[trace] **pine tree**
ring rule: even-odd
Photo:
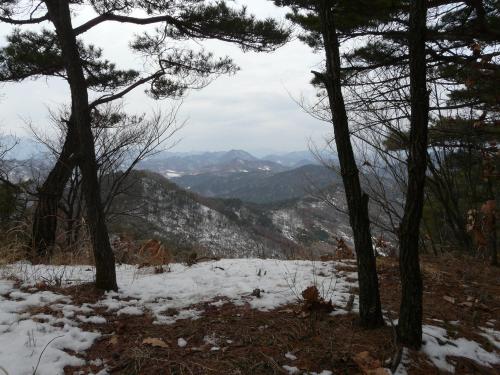
[[[426,62],[428,68],[428,80],[433,90],[430,109],[429,150],[431,154],[428,165],[432,178],[429,179],[429,198],[434,200],[434,206],[443,211],[446,218],[440,226],[435,222],[431,229],[447,228],[449,243],[471,253],[475,247],[467,230],[465,214],[468,209],[478,209],[482,205],[495,200],[496,192],[488,186],[494,187],[498,178],[495,168],[498,158],[496,141],[498,137],[499,111],[498,87],[500,61],[498,51],[500,36],[498,29],[500,23],[499,0],[465,2],[451,1],[444,4],[440,2],[428,3]],[[403,68],[408,60],[408,52],[402,37],[405,25],[405,17],[400,17],[400,24],[393,23],[374,40],[351,54],[350,60],[357,73],[375,66],[379,70],[398,71],[397,76],[386,82],[367,82],[366,75],[358,74],[358,85],[369,84],[382,87],[377,92],[385,92],[385,98],[395,91],[404,93],[395,96],[401,98],[407,97],[406,86],[409,72]],[[405,118],[408,105],[407,100],[403,100],[393,112],[393,119],[383,115],[384,128],[388,128],[386,145],[391,149],[408,149],[408,129],[386,126],[398,118]],[[489,251],[491,262],[495,263],[497,250],[495,236],[499,229],[490,228]],[[428,207],[430,221],[436,219],[435,209]],[[364,98],[369,101],[370,91]]]
[[[425,43],[426,33],[427,9],[425,0],[415,0],[410,3],[408,38],[409,50],[410,91],[410,124],[408,170],[408,183],[403,218],[400,225],[399,245],[400,251],[399,258],[402,290],[401,295],[400,314],[398,324],[398,334],[400,342],[409,347],[420,348],[422,341],[423,297],[423,290],[419,259],[419,233],[424,201],[424,191],[427,163],[427,139],[429,115],[429,95],[427,91],[427,73]]]
[[[470,241],[465,234],[464,212],[459,212],[456,199],[450,197],[452,191],[444,179],[438,180],[440,172],[436,166],[443,154],[443,147],[463,146],[463,141],[470,137],[486,140],[495,136],[498,119],[498,58],[499,24],[498,0],[461,2],[455,1],[420,3],[420,30],[417,34],[415,21],[417,1],[402,2],[399,7],[399,14],[381,28],[366,31],[364,36],[369,38],[368,42],[350,52],[346,58],[350,65],[349,86],[355,87],[356,97],[350,105],[359,111],[366,107],[364,121],[369,118],[370,127],[386,133],[389,138],[386,145],[392,147],[403,142],[405,150],[409,150],[407,190],[405,213],[400,226],[400,258],[403,289],[399,331],[401,341],[407,345],[419,346],[421,339],[419,316],[421,320],[421,284],[418,267],[418,224],[421,215],[424,168],[424,117],[414,118],[430,111],[430,145],[435,150],[435,158],[429,158],[428,165],[432,174],[431,189],[436,189],[447,206],[447,216],[453,224],[454,232],[468,248]],[[433,94],[429,108],[425,108],[423,73],[424,66],[428,69],[427,82]],[[425,29],[425,52],[421,51],[424,41],[420,40],[419,64],[415,64],[416,38],[422,35]],[[493,260],[496,241],[493,230],[489,241]],[[416,90],[417,71],[419,77],[420,95]],[[427,7],[426,23],[421,15]],[[490,191],[488,203],[495,201]],[[413,99],[420,96],[420,107]]]
[[[38,32],[15,30],[9,38],[9,44],[0,50],[0,81],[17,81],[44,76],[62,77],[67,80],[71,93],[71,115],[68,122],[67,145],[72,151],[69,156],[63,151],[53,181],[59,187],[67,181],[68,171],[72,167],[70,158],[74,158],[83,175],[83,191],[86,204],[86,215],[92,242],[96,267],[96,287],[112,291],[117,288],[113,253],[110,244],[100,195],[92,127],[92,113],[99,110],[99,106],[121,98],[133,89],[148,83],[148,93],[155,98],[173,97],[182,95],[187,89],[203,87],[211,76],[234,72],[237,68],[229,58],[216,59],[209,53],[176,46],[172,41],[215,39],[236,44],[245,50],[272,51],[287,40],[288,33],[273,20],[259,21],[247,13],[245,8],[239,9],[230,8],[225,1],[211,2],[200,0],[162,0],[153,2],[140,0],[127,1],[115,0],[91,0],[85,1],[51,0],[38,1],[8,0],[0,3],[0,21],[13,25],[43,24],[51,27]],[[145,33],[137,37],[131,44],[133,51],[148,56],[148,63],[154,66],[154,70],[144,75],[132,70],[123,71],[116,68],[114,64],[102,58],[100,49],[85,44],[82,38],[88,30],[112,22],[146,25],[159,24],[157,34]],[[79,26],[74,27],[72,7],[90,6],[97,15]],[[42,191],[41,197],[53,191],[56,199],[49,200],[52,204],[42,207],[41,221],[54,212],[61,188],[50,191]],[[89,98],[89,91],[100,92],[100,97],[92,102]],[[49,233],[43,240],[47,242],[44,246],[50,245],[52,238]],[[132,16],[139,12],[146,13],[145,17]],[[47,231],[52,233],[53,226],[49,226]],[[18,17],[24,14],[26,18]]]
[[[391,17],[392,2],[383,0],[371,1],[337,1],[323,0],[313,1],[275,0],[276,5],[291,7],[292,11],[287,17],[302,28],[303,32],[299,37],[315,50],[325,52],[326,68],[324,72],[314,72],[314,82],[326,90],[332,121],[342,177],[347,200],[350,222],[352,229],[358,265],[360,316],[360,323],[367,328],[375,328],[384,324],[381,308],[375,258],[370,227],[368,208],[368,195],[362,190],[351,139],[348,115],[342,90],[344,82],[341,61],[340,44],[342,39],[371,27],[374,27],[385,19]]]

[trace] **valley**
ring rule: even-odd
[[[326,191],[339,202],[344,202],[342,187],[331,170],[319,165],[311,164],[295,168],[251,157],[243,152],[237,152],[239,158],[229,159],[237,153],[230,150],[224,155],[219,154],[209,163],[206,156],[199,158],[195,156],[174,156],[163,160],[146,161],[139,167],[151,170],[134,171],[128,178],[129,189],[114,200],[111,216],[115,213],[116,220],[110,219],[110,229],[115,233],[126,233],[138,239],[159,238],[178,254],[193,251],[220,257],[253,257],[286,259],[306,256],[306,253],[321,251],[330,253],[335,247],[337,236],[350,237],[346,216],[335,211],[315,193],[315,189]],[[237,164],[246,171],[233,169]],[[126,211],[127,215],[120,214]]]

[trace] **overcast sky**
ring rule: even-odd
[[[202,46],[219,56],[230,55],[241,68],[237,75],[220,77],[203,90],[189,92],[182,105],[178,120],[187,120],[187,125],[177,136],[183,140],[172,151],[209,151],[235,149],[243,149],[258,153],[273,151],[290,151],[307,149],[310,138],[320,144],[330,131],[327,124],[314,120],[301,110],[294,100],[303,97],[313,100],[315,92],[309,83],[311,76],[310,71],[321,63],[321,56],[313,54],[308,47],[295,40],[272,54],[243,53],[236,47],[218,42],[204,42]],[[0,125],[3,133],[27,134],[25,121],[31,121],[40,128],[49,130],[48,110],[69,102],[67,83],[52,78],[0,86]],[[105,57],[117,63],[119,67],[140,67],[140,59],[130,53],[127,46],[134,32],[139,32],[138,26],[113,24],[98,26],[85,35],[85,41],[103,48]],[[152,101],[139,89],[126,97],[125,103],[127,111],[137,113],[170,108],[172,101]],[[284,11],[275,7],[268,0],[237,0],[236,4],[246,4],[250,12],[260,17],[271,16],[280,19],[284,19]],[[9,30],[5,25],[0,25],[0,35],[3,43]],[[82,11],[77,21],[86,19],[92,16]]]

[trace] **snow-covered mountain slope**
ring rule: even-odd
[[[258,232],[258,227],[242,221],[238,215],[242,215],[238,202],[222,202],[207,200],[185,191],[178,187],[159,175],[147,172],[135,172],[130,177],[136,180],[132,191],[128,190],[128,194],[117,197],[112,209],[119,212],[132,208],[134,215],[120,217],[116,223],[111,222],[110,228],[114,231],[130,233],[143,238],[159,238],[175,247],[188,249],[197,248],[212,255],[220,256],[241,257],[261,256],[274,257],[284,257],[285,247],[279,246],[280,241],[287,242],[276,233],[277,240]],[[288,241],[288,247],[295,245]]]
[[[334,237],[341,231],[345,231],[346,218],[331,209],[314,198],[295,200],[273,205],[246,204],[238,200],[215,199],[205,198],[180,188],[160,175],[144,171],[133,172],[129,179],[133,182],[127,193],[117,197],[113,205],[113,212],[129,214],[118,216],[116,220],[110,222],[110,229],[115,233],[130,233],[140,239],[159,238],[177,249],[189,249],[198,248],[212,255],[227,257],[262,257],[287,258],[296,256],[298,252],[318,242],[335,245]],[[342,195],[341,190],[336,193]]]

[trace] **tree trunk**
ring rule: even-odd
[[[489,234],[488,239],[488,246],[490,254],[490,264],[493,266],[497,266],[499,265],[498,261],[497,250],[497,244],[496,223],[496,217],[494,214],[492,217],[492,229]]]
[[[343,95],[341,89],[340,70],[341,72],[339,45],[334,16],[330,0],[320,0],[318,9],[321,23],[321,30],[326,52],[326,75],[318,75],[326,87],[331,111],[337,149],[343,182],[347,200],[350,223],[353,233],[358,269],[359,293],[359,304],[360,324],[368,328],[375,328],[384,325],[382,316],[375,256],[373,248],[368,211],[368,195],[362,191],[357,167],[351,142],[347,115]]]
[[[110,290],[117,290],[114,254],[110,245],[101,199],[97,173],[97,167],[94,141],[91,129],[91,119],[88,98],[87,86],[82,67],[75,34],[72,25],[69,4],[68,0],[45,0],[47,6],[50,19],[54,25],[60,43],[71,92],[72,102],[72,107],[78,144],[78,163],[82,172],[84,197],[86,204],[86,215],[92,242],[96,268],[96,288]]]
[[[493,186],[492,177],[488,177],[488,189],[489,203],[493,203],[491,207],[487,210],[485,219],[486,221],[487,238],[488,248],[490,256],[490,264],[493,266],[498,266],[497,243],[497,225],[496,220],[497,210],[496,199],[494,190]]]
[[[58,207],[63,195],[65,187],[76,164],[75,162],[74,151],[76,147],[74,132],[69,129],[72,125],[68,125],[68,130],[65,142],[55,165],[38,191],[38,200],[33,219],[31,242],[31,246],[35,253],[39,257],[51,255],[56,237]]]
[[[426,0],[413,0],[410,7],[409,47],[411,116],[410,121],[410,138],[408,168],[408,185],[403,218],[400,227],[399,239],[400,243],[400,267],[402,290],[402,294],[398,327],[399,340],[403,345],[414,348],[420,348],[422,341],[422,282],[419,261],[419,232],[424,200],[424,190],[427,161],[427,142],[429,107],[429,98],[426,83],[425,37],[426,31]]]

